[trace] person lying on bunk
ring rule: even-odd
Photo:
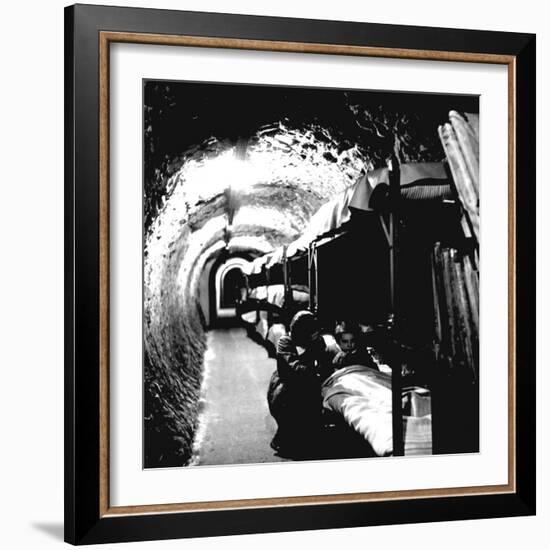
[[[337,345],[328,343],[321,334],[319,325],[314,315],[306,310],[297,312],[290,324],[290,334],[281,337],[277,346],[277,370],[273,373],[268,390],[268,402],[270,412],[276,421],[278,429],[270,445],[281,455],[297,458],[314,458],[319,449],[321,432],[323,424],[322,409],[321,385],[334,370],[332,363],[334,357],[338,350]]]
[[[333,358],[333,365],[337,368],[341,368],[352,365],[363,365],[378,370],[378,366],[368,351],[360,346],[361,342],[361,330],[357,324],[346,322],[338,323],[335,329],[335,337],[341,351]]]

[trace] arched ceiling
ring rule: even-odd
[[[146,204],[146,263],[155,263],[145,271],[160,283],[161,275],[157,267],[178,252],[182,264],[170,267],[182,287],[192,292],[198,276],[197,267],[225,248],[226,252],[244,251],[257,255],[296,239],[303,231],[308,221],[321,205],[354,183],[361,173],[396,151],[405,159],[431,159],[443,153],[437,141],[436,119],[449,108],[433,97],[397,96],[368,93],[260,87],[151,83],[146,89],[146,99],[153,107],[146,107],[146,182],[150,200]],[[429,102],[433,120],[426,125],[426,114],[419,115]]]
[[[310,218],[323,203],[352,184],[366,167],[366,160],[356,146],[343,150],[326,129],[322,131],[289,129],[282,122],[267,129],[263,128],[248,139],[245,154],[239,154],[238,146],[221,143],[213,149],[211,140],[205,149],[197,148],[173,175],[169,181],[170,192],[151,227],[146,240],[146,259],[163,263],[167,256],[174,253],[174,247],[185,246],[185,252],[178,270],[178,280],[182,286],[194,287],[198,275],[197,266],[202,267],[208,258],[225,248],[229,253],[246,251],[256,255],[269,251],[281,244],[290,242],[300,236]]]
[[[437,135],[437,125],[446,120],[449,109],[476,111],[459,97],[414,95],[255,86],[149,81],[144,88],[144,305],[145,399],[147,414],[146,433],[157,439],[162,435],[161,453],[148,459],[153,464],[172,464],[189,456],[197,412],[202,360],[206,342],[198,297],[200,275],[222,251],[249,257],[265,253],[300,236],[311,217],[323,203],[353,184],[363,170],[382,165],[391,153],[406,162],[441,160],[443,154]]]

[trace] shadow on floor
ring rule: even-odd
[[[36,522],[31,524],[32,528],[45,534],[58,541],[64,541],[64,527],[63,523],[54,523],[40,522]]]

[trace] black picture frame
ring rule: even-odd
[[[65,8],[65,454],[65,541],[74,544],[84,544],[376,525],[531,515],[535,514],[535,147],[535,82],[536,38],[529,34],[328,21],[84,5],[76,5]],[[151,42],[173,36],[245,41],[244,47],[263,49],[262,43],[286,43],[309,52],[313,45],[372,49],[373,55],[399,55],[421,59],[439,52],[441,59],[459,59],[462,54],[500,56],[511,70],[513,166],[509,179],[514,180],[512,232],[515,242],[513,277],[514,285],[509,298],[513,308],[514,364],[514,406],[511,412],[516,434],[509,491],[495,494],[441,494],[394,499],[341,502],[296,502],[286,505],[143,513],[138,510],[117,513],[108,507],[108,495],[101,494],[102,468],[109,448],[101,436],[101,410],[108,404],[100,368],[102,361],[108,361],[108,349],[97,344],[108,341],[108,334],[102,334],[101,317],[108,314],[108,306],[101,299],[101,288],[106,282],[100,266],[109,258],[101,222],[102,200],[100,182],[105,165],[100,162],[102,142],[101,127],[101,35],[105,32],[148,36]]]

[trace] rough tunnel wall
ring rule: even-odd
[[[145,162],[144,229],[146,241],[144,256],[144,333],[145,467],[183,466],[190,458],[196,421],[206,337],[198,306],[198,286],[203,265],[224,247],[224,220],[227,214],[226,182],[209,173],[208,166],[236,143],[236,137],[247,136],[249,153],[262,168],[252,192],[240,197],[240,210],[236,211],[230,248],[259,254],[297,237],[318,206],[353,183],[362,171],[382,165],[392,153],[402,161],[440,161],[444,156],[437,135],[437,124],[445,120],[449,107],[431,99],[432,107],[419,116],[417,103],[398,102],[394,97],[384,107],[378,95],[367,100],[358,93],[341,94],[337,103],[324,108],[309,105],[309,99],[285,100],[280,113],[271,114],[271,120],[266,120],[263,112],[250,114],[250,107],[260,103],[256,89],[253,101],[244,97],[245,108],[233,110],[239,118],[223,122],[224,112],[211,112],[211,104],[219,104],[221,109],[232,103],[224,91],[224,101],[208,103],[208,110],[200,111],[204,93],[191,97],[183,109],[174,88],[163,84],[146,97],[145,124]],[[270,226],[267,213],[270,209],[284,214],[284,224],[274,216]],[[243,111],[248,113],[247,127],[243,127]],[[267,224],[262,227],[257,220],[264,220]]]
[[[172,250],[165,256],[166,264],[147,264],[146,282],[153,283],[156,274],[159,285],[149,284],[144,288],[144,393],[145,467],[177,466],[184,464],[190,454],[198,403],[196,397],[200,388],[202,359],[205,347],[204,331],[196,305],[184,304],[184,296],[177,282],[177,274],[187,250],[189,231],[185,228],[172,244]]]

